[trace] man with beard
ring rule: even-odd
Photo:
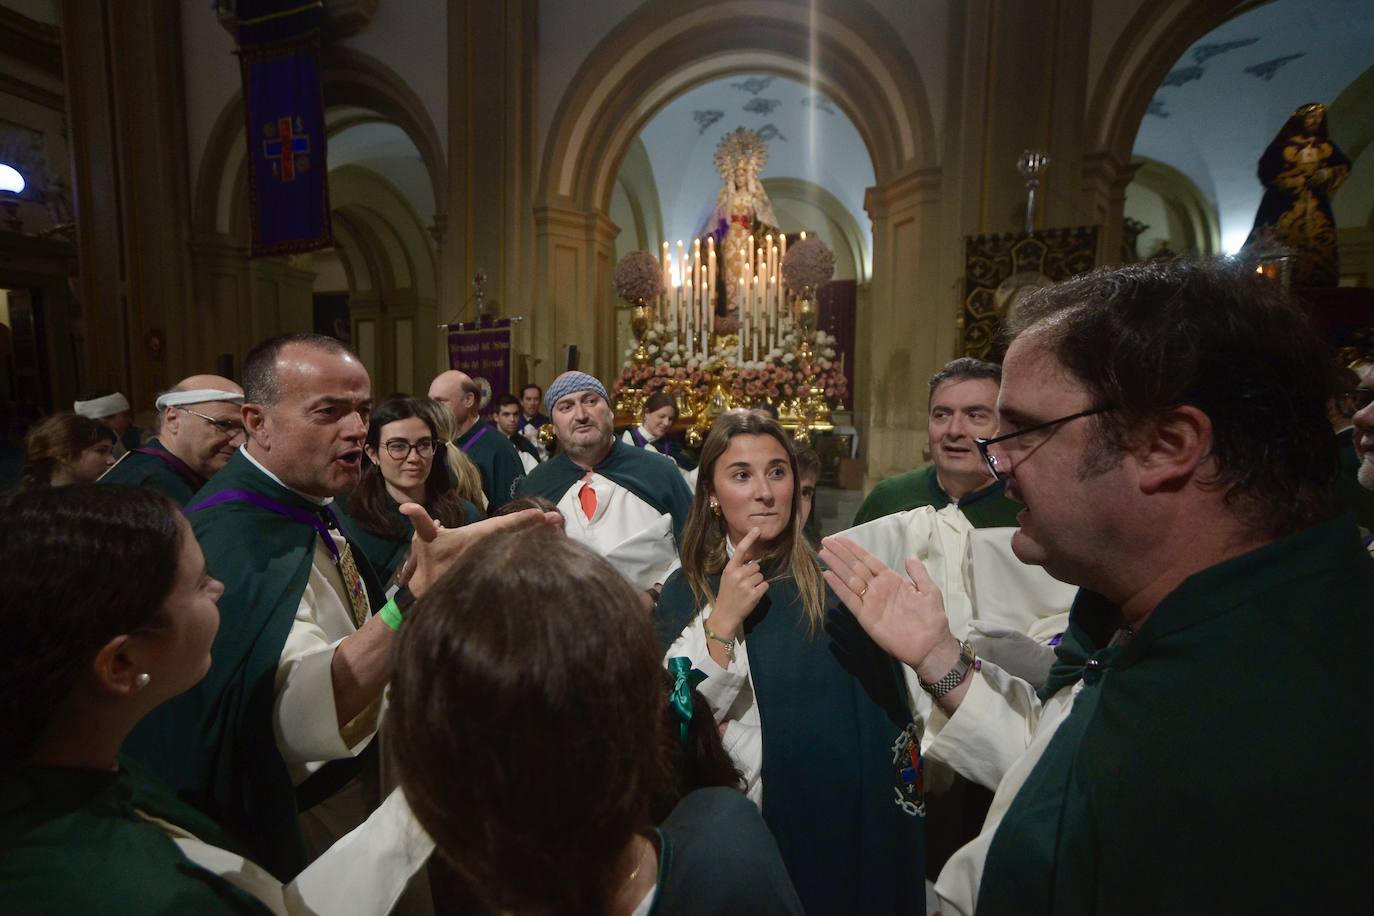
[[[196,375],[185,379],[156,399],[156,406],[160,413],[159,433],[145,445],[128,452],[100,479],[102,483],[115,483],[149,487],[163,493],[182,507],[219,470],[229,461],[246,436],[241,415],[242,389],[229,379],[214,375]]]
[[[613,416],[605,388],[599,380],[582,372],[565,372],[550,385],[545,401],[558,435],[559,454],[543,463],[520,483],[517,496],[541,496],[555,503],[564,517],[567,536],[587,544],[640,589],[654,595],[676,560],[681,533],[693,498],[675,464],[618,440],[614,435]]]
[[[1332,795],[1334,787],[1362,785],[1374,746],[1366,689],[1367,647],[1374,638],[1374,566],[1350,517],[1336,515],[1329,492],[1339,464],[1326,416],[1326,355],[1303,314],[1278,287],[1235,265],[1178,261],[1102,269],[1031,295],[1014,318],[998,404],[999,434],[978,444],[1011,496],[1025,504],[1012,544],[1017,556],[1080,588],[1055,665],[1040,691],[975,654],[950,633],[940,591],[914,556],[902,577],[843,536],[825,540],[826,580],[877,642],[914,670],[943,713],[928,724],[922,752],[997,791],[981,835],[953,856],[935,886],[945,913],[1296,912],[1341,907],[1361,894],[1363,869],[1374,853],[1373,808],[1361,792]],[[1374,418],[1362,411],[1361,444],[1367,456]],[[1275,868],[1257,872],[1278,848],[1293,851]],[[1374,484],[1368,460],[1361,482]]]

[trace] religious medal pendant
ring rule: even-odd
[[[895,804],[906,813],[914,817],[924,817],[926,812],[924,789],[923,761],[920,754],[921,729],[916,722],[910,722],[897,736],[892,747],[892,761],[895,772]]]
[[[338,561],[340,570],[348,597],[352,617],[356,627],[361,628],[365,622],[369,608],[365,587],[349,544],[345,542]]]

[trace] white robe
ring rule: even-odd
[[[660,512],[630,491],[606,477],[593,472],[571,486],[556,506],[565,518],[564,530],[569,537],[586,545],[601,556],[640,590],[647,590],[664,582],[678,563],[677,545],[673,541],[672,515]],[[590,484],[598,496],[593,519],[587,520],[578,495],[584,484]]]
[[[294,785],[298,785],[330,761],[359,755],[377,735],[381,708],[380,698],[343,727],[338,727],[332,675],[333,653],[341,641],[357,631],[340,569],[322,540],[315,536],[311,570],[282,650],[274,683],[275,695],[273,726],[277,744]],[[336,793],[299,816],[308,855],[314,857],[364,821],[370,810],[369,794],[375,794],[375,774],[361,774]],[[245,452],[246,457],[278,484],[283,482]],[[336,531],[329,532],[337,548],[342,552],[346,540]],[[331,501],[299,494],[323,506]]]
[[[669,456],[664,454],[656,445],[659,440],[655,438],[641,425],[638,429],[640,435],[644,437],[648,445],[644,450],[653,452],[671,461],[677,462]],[[689,488],[695,492],[698,468],[687,470],[677,466]],[[638,447],[630,430],[626,430],[621,437],[621,441],[633,447]]]
[[[415,819],[400,789],[396,791],[361,825],[333,845],[285,886],[259,865],[236,854],[207,843],[176,826],[140,812],[140,816],[162,829],[192,863],[218,875],[261,901],[276,914],[356,914],[360,916],[382,916],[391,912],[408,882],[428,858],[435,845]]]

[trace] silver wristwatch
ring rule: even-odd
[[[938,680],[932,683],[928,683],[918,677],[918,681],[923,690],[937,700],[961,684],[976,660],[976,651],[969,641],[960,641],[960,657],[951,670]]]

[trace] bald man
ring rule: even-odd
[[[242,389],[230,379],[215,375],[194,375],[183,380],[156,399],[160,425],[158,435],[142,447],[129,451],[101,478],[101,482],[144,486],[157,490],[183,506],[225,464],[244,441],[245,432],[241,415]]]
[[[462,371],[448,370],[437,376],[430,385],[428,397],[448,407],[457,422],[455,443],[475,465],[481,474],[483,489],[488,501],[488,513],[492,513],[511,499],[516,486],[524,476],[524,467],[515,448],[497,428],[481,419],[478,412],[481,398],[481,387]]]

